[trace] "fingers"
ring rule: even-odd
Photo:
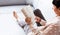
[[[17,19],[18,19],[18,16],[16,12],[14,10],[13,12],[13,16]]]
[[[13,11],[13,15],[15,18],[15,11]]]

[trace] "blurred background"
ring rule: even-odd
[[[24,32],[19,25],[17,23],[14,17],[13,16],[13,11],[16,11],[18,14],[21,20],[24,20],[25,18],[26,17],[22,14],[21,9],[24,7],[28,5],[32,5],[30,6],[35,10],[36,9],[40,9],[42,13],[42,14],[44,17],[46,21],[50,21],[48,20],[51,19],[55,17],[56,15],[53,10],[52,7],[53,7],[52,2],[52,0],[0,0],[0,35],[24,35],[26,34]],[[24,33],[25,34],[23,34],[23,33]]]

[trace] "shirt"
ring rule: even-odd
[[[60,16],[59,16],[55,17],[55,18],[50,20],[47,22],[47,26],[44,31],[42,31],[41,35],[60,35]],[[49,23],[49,24],[48,25],[48,23]]]
[[[17,20],[17,21],[20,27],[21,26],[23,28],[26,34],[26,35],[30,32],[32,31],[29,26],[25,21],[21,20],[22,21]],[[34,25],[33,23],[33,27],[36,28],[37,28],[36,22]]]

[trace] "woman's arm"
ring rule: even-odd
[[[14,16],[16,20],[20,27],[21,25],[22,29],[24,25],[25,27],[25,21],[23,20],[19,20],[19,17],[15,11],[13,11],[13,16]]]

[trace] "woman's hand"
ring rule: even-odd
[[[18,16],[16,12],[14,10],[13,12],[13,16],[17,19],[18,19]]]

